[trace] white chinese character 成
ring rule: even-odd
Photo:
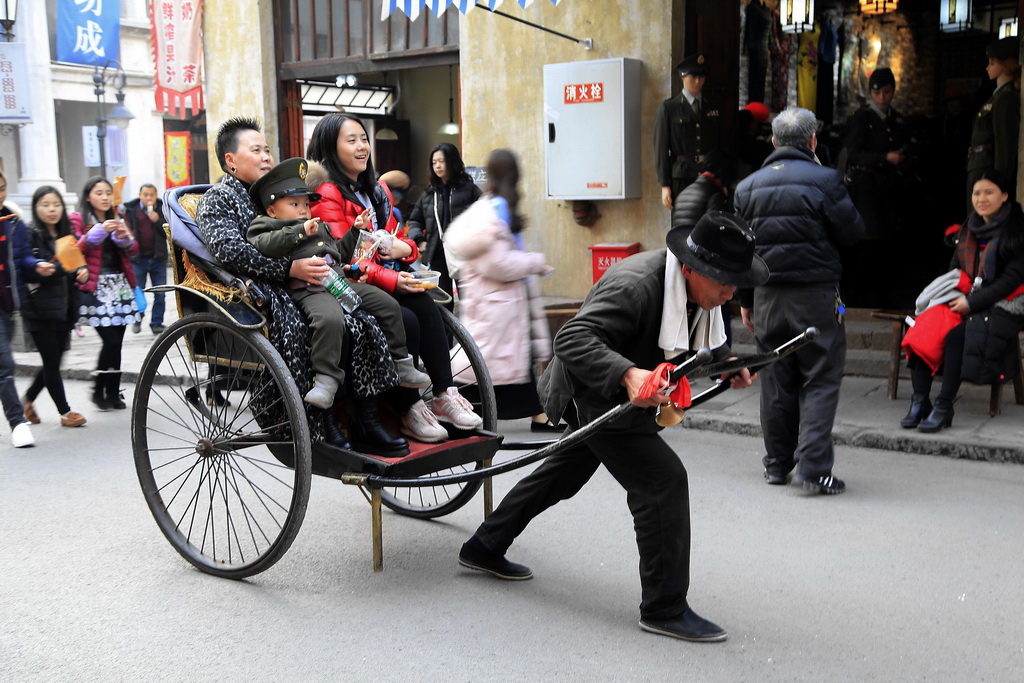
[[[75,4],[80,7],[80,13],[92,12],[96,16],[100,16],[102,13],[102,8],[103,0],[74,0]]]
[[[103,37],[103,31],[100,25],[92,21],[88,21],[85,27],[81,26],[76,27],[77,32],[76,43],[73,52],[92,53],[100,57],[105,57],[105,49],[100,43]]]

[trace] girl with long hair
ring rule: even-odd
[[[42,365],[22,398],[25,419],[36,425],[41,421],[33,404],[45,386],[61,417],[61,425],[65,427],[79,427],[86,424],[86,418],[79,413],[72,411],[67,399],[60,371],[62,358],[69,345],[71,331],[79,317],[77,289],[74,282],[84,283],[90,277],[87,268],[83,267],[71,272],[65,270],[56,256],[56,241],[60,238],[72,235],[71,225],[61,193],[53,186],[41,186],[34,192],[31,203],[31,220],[28,237],[33,256],[40,261],[32,268],[21,267],[21,276],[26,284],[27,295],[21,310],[25,325],[41,357]]]

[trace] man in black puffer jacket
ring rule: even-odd
[[[766,452],[763,461],[768,484],[787,484],[791,472],[799,460],[799,476],[808,490],[829,494],[842,493],[846,484],[832,476],[834,449],[831,435],[845,362],[846,334],[842,318],[843,310],[838,288],[842,272],[838,247],[852,245],[862,238],[865,227],[837,171],[820,165],[814,152],[817,145],[815,115],[805,109],[793,108],[783,111],[772,124],[775,149],[761,169],[742,181],[735,192],[735,208],[757,235],[757,254],[767,263],[771,274],[766,285],[740,293],[742,321],[756,336],[759,352],[774,348],[814,325],[821,333],[820,338],[762,371],[761,422]]]

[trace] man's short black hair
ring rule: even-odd
[[[247,130],[254,130],[261,133],[260,123],[255,119],[248,117],[234,117],[224,122],[218,130],[215,148],[219,164],[224,172],[228,171],[225,155],[230,152],[237,152],[239,135]]]
[[[151,183],[145,183],[140,186],[139,191],[140,195],[143,190],[148,189],[152,189],[155,191],[159,192],[157,187]]]

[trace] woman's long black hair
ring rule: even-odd
[[[512,218],[510,226],[511,232],[518,233],[525,227],[525,223],[517,211],[519,199],[518,187],[519,175],[518,165],[514,153],[506,149],[496,149],[490,153],[487,163],[487,192],[495,196],[505,199],[508,204],[509,212]]]
[[[38,188],[33,194],[31,202],[31,209],[32,225],[36,228],[48,233],[48,228],[38,215],[37,206],[45,195],[51,194],[55,194],[60,200],[62,208],[62,214],[56,225],[56,237],[61,237],[72,234],[66,206],[62,196],[58,190],[52,186],[45,185]]]
[[[113,190],[113,184],[103,176],[93,176],[87,180],[79,197],[78,210],[81,214],[83,219],[83,223],[86,229],[98,222],[116,218],[117,216],[116,207],[112,204],[106,216],[98,216],[95,210],[88,201],[89,195],[94,187],[101,183],[107,183]]]
[[[1008,195],[1007,202],[1010,206],[1010,210],[1001,233],[999,249],[1000,255],[1005,257],[1024,256],[1024,212],[1018,202],[1013,199],[1014,190],[1005,174],[995,169],[986,169],[975,181],[986,180],[996,185],[1000,190]]]
[[[464,162],[458,150],[452,143],[442,142],[433,148],[428,157],[431,177],[430,182],[435,191],[439,192],[443,189],[445,184],[433,170],[433,157],[436,152],[441,151],[444,157],[450,185],[456,185],[460,181],[472,182],[472,179],[466,171]]]
[[[329,179],[341,188],[347,188],[353,181],[345,174],[337,155],[337,145],[343,124],[347,121],[357,122],[366,133],[366,127],[361,119],[351,114],[337,112],[328,114],[320,119],[316,125],[307,148],[306,159],[320,163],[327,170]],[[377,181],[371,154],[367,159],[366,169],[355,180],[356,190],[369,193]]]

